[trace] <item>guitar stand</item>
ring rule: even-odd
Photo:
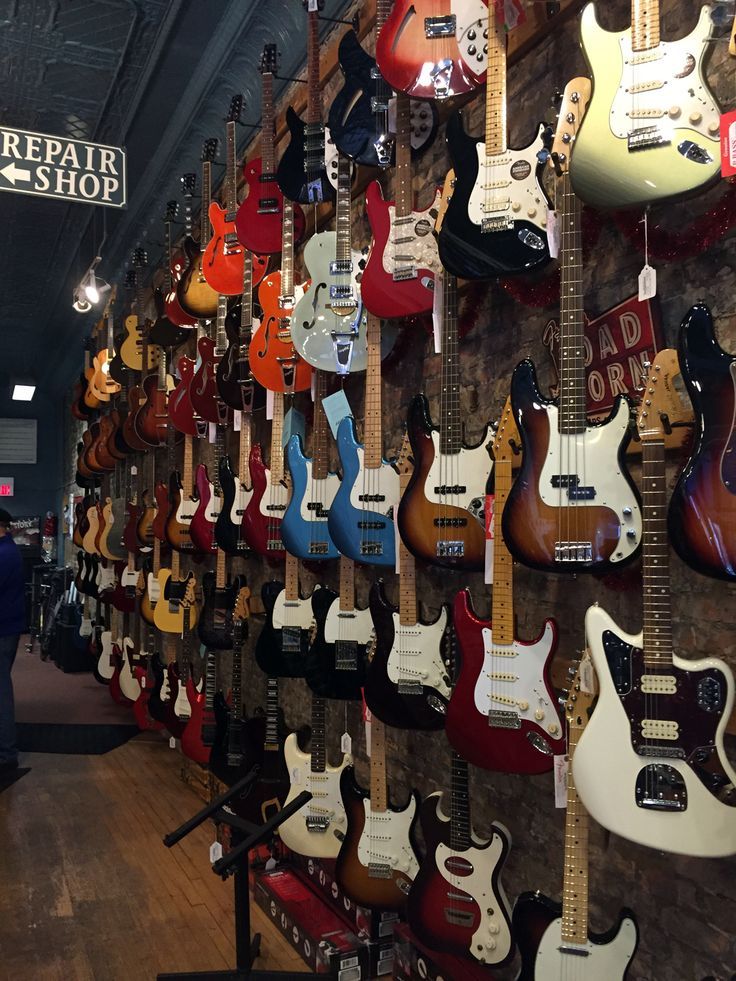
[[[212,870],[224,880],[234,875],[236,967],[231,970],[157,974],[157,981],[178,981],[183,978],[192,981],[218,981],[225,978],[234,981],[298,981],[304,977],[302,973],[287,971],[253,970],[253,964],[260,953],[261,934],[251,935],[249,881],[250,850],[270,839],[273,833],[281,824],[304,806],[313,795],[305,790],[261,826],[243,820],[224,807],[236,798],[246,796],[258,776],[259,766],[254,766],[246,776],[175,830],[163,837],[165,847],[171,847],[210,817],[217,823],[229,825],[234,848],[213,864]]]

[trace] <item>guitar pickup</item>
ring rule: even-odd
[[[279,539],[268,539],[267,544],[267,551],[282,551],[284,546],[282,541],[279,537]]]
[[[259,198],[259,204],[258,213],[274,213],[278,212],[278,198]]]
[[[349,259],[345,260],[332,260],[329,265],[330,273],[334,275],[339,274],[350,274],[353,270],[353,265],[352,260]]]
[[[357,523],[359,530],[383,530],[386,526],[386,522],[373,520],[374,521],[360,521]]]
[[[389,108],[388,103],[385,99],[381,99],[376,97],[371,97],[371,109],[372,113],[383,112],[387,112]]]
[[[229,246],[239,246],[239,241],[236,232],[225,233],[224,240],[225,244]]]
[[[467,526],[467,519],[458,517],[449,518],[445,517],[437,518],[433,520],[434,527],[452,527],[454,528]]]
[[[513,229],[514,225],[514,220],[506,216],[484,217],[481,222],[481,233],[496,233]]]
[[[331,285],[329,291],[330,297],[333,301],[338,300],[346,301],[349,305],[354,306],[355,304],[355,300],[352,285],[348,284],[349,285]],[[337,305],[333,302],[332,306]]]
[[[363,502],[379,503],[385,501],[385,495],[381,494],[358,494],[358,501]]]
[[[409,266],[407,267],[395,268],[392,275],[393,281],[400,282],[417,278],[417,270],[415,266]]]
[[[440,485],[434,487],[434,493],[437,495],[457,495],[466,493],[466,485]]]
[[[424,21],[425,27],[425,37],[428,39],[455,36],[456,32],[456,16],[453,14],[449,15],[432,17],[426,17]]]

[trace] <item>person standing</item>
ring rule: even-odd
[[[11,673],[20,637],[26,627],[24,575],[20,551],[10,534],[11,516],[5,509],[0,509],[0,774],[18,768],[18,755],[16,744],[14,697]]]

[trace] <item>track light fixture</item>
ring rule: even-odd
[[[102,257],[97,255],[73,292],[73,307],[77,312],[86,313],[106,294],[111,290],[110,284],[95,275],[95,269],[100,262]]]

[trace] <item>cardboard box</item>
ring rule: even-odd
[[[394,931],[394,955],[393,978],[397,981],[471,981],[493,981],[494,975],[491,969],[477,963],[471,958],[466,958],[430,950],[416,940],[407,924],[398,923]]]

